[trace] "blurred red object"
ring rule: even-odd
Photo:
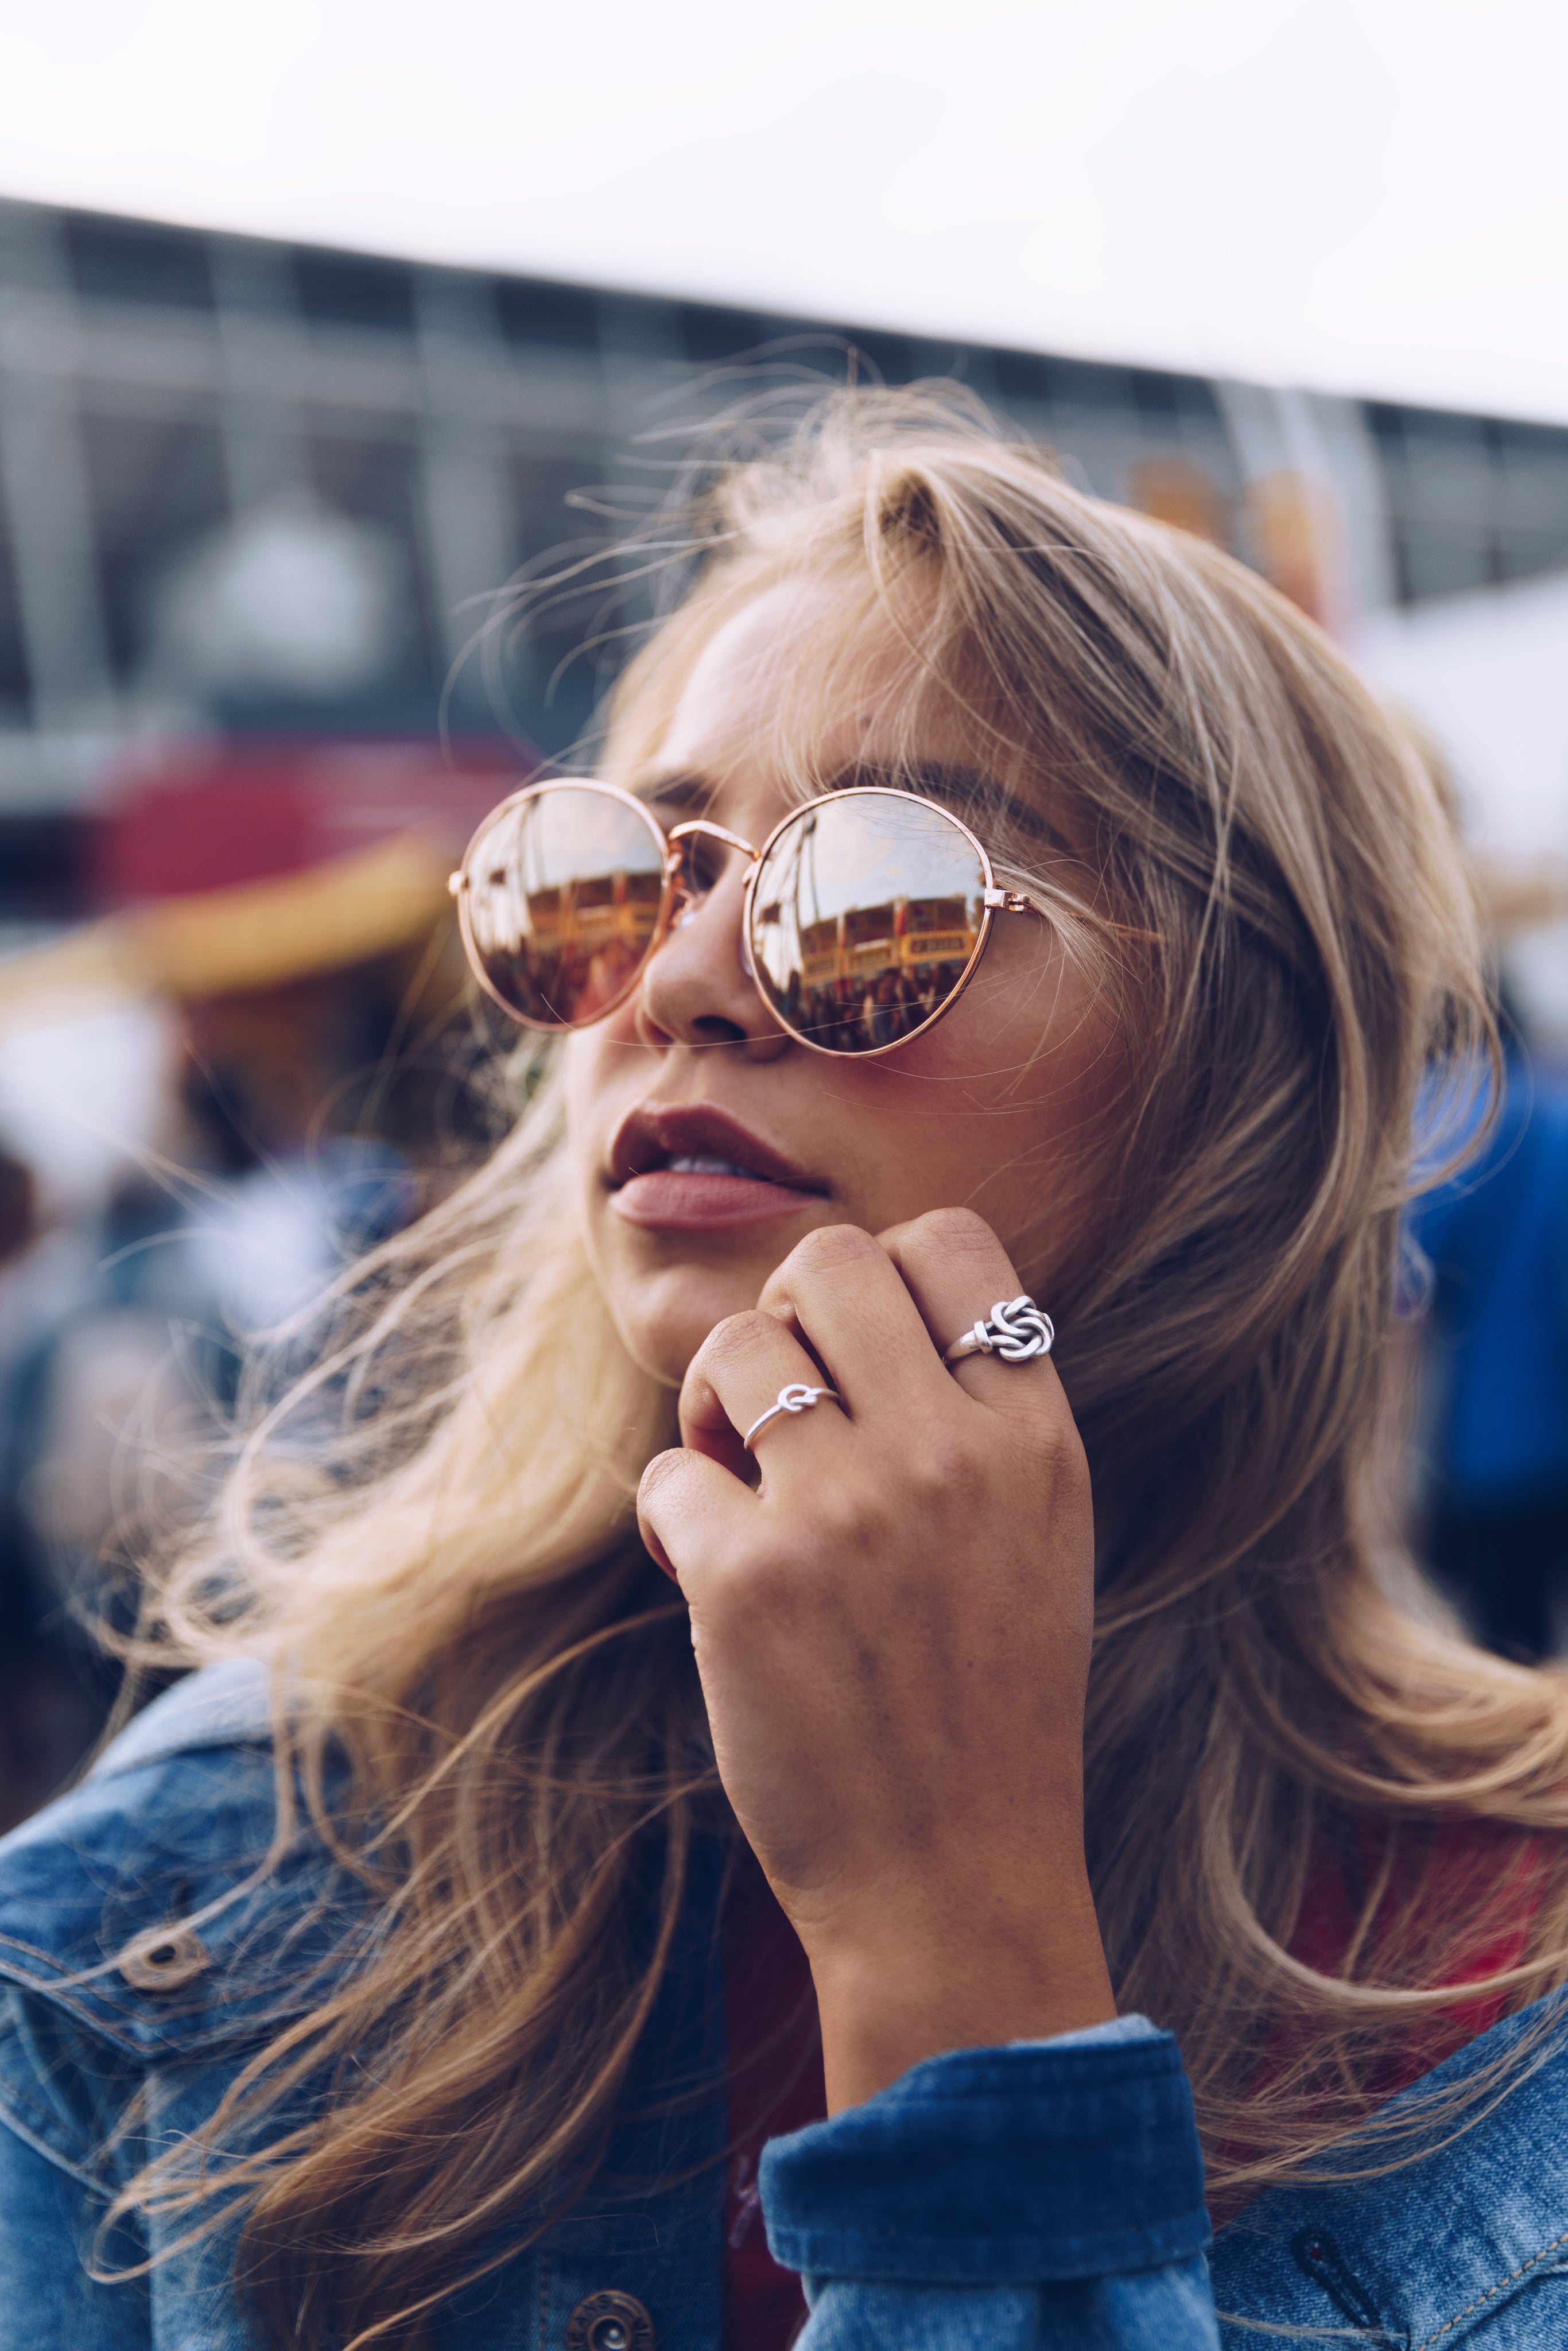
[[[160,764],[142,764],[110,781],[92,835],[89,893],[103,911],[279,878],[342,860],[395,837],[422,832],[444,856],[455,857],[489,808],[538,768],[538,758],[507,740],[462,741],[445,755],[435,742],[335,743],[278,739],[174,749]]]

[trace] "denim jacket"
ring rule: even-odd
[[[1340,2185],[1295,2184],[1263,2197],[1210,2243],[1190,2096],[1173,2039],[1129,2018],[1091,2034],[946,2054],[919,2065],[875,2098],[768,2147],[760,2189],[774,2253],[804,2273],[811,2313],[800,2351],[1218,2351],[1280,2338],[1334,2345],[1356,2338],[1408,2351],[1562,2351],[1568,2343],[1568,2046],[1551,2037],[1505,2100],[1414,2167]],[[322,1994],[351,1898],[320,1842],[303,1832],[276,1869],[257,1876],[275,1821],[267,1697],[258,1669],[240,1663],[199,1674],[149,1708],[78,1789],[0,1844],[0,2351],[237,2351],[252,2340],[230,2276],[233,2240],[224,2230],[184,2246],[179,2220],[157,2213],[102,2237],[108,2198],[133,2168],[196,2129],[266,2035]],[[434,2334],[443,2351],[719,2351],[722,2325],[723,2020],[715,1961],[716,1873],[674,1958],[602,2174],[604,2186],[447,2308]],[[1502,2022],[1438,2070],[1456,2078],[1481,2064],[1527,2024]],[[98,2283],[88,2260],[139,2274]],[[168,1922],[195,1913],[199,1934],[172,1932]]]

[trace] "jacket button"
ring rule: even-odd
[[[136,1990],[156,1991],[174,1991],[190,1983],[205,1972],[209,1960],[205,1948],[193,1929],[181,1927],[139,1938],[121,1951],[115,1964],[123,1979]]]
[[[646,2307],[633,2296],[615,2290],[601,2290],[584,2298],[570,2314],[566,2336],[568,2351],[653,2351],[654,2333]]]

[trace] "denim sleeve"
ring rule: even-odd
[[[0,2351],[147,2351],[151,2341],[150,2299],[145,2279],[131,2276],[115,2284],[99,2283],[89,2265],[133,2272],[145,2249],[124,2225],[104,2241],[108,2193],[94,2173],[92,2143],[106,2094],[113,2092],[109,2068],[94,2069],[80,2048],[67,2048],[57,2017],[45,2001],[0,1987]]]
[[[799,2351],[1216,2351],[1218,2334],[1204,2252],[1210,2240],[1191,2097],[1174,2040],[1138,2018],[1051,2042],[952,2053],[918,2065],[875,2098],[768,2147],[760,2172],[764,2210],[774,2257],[804,2273],[811,2313]]]

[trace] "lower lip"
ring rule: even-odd
[[[822,1195],[757,1179],[719,1174],[658,1170],[632,1177],[612,1195],[612,1207],[627,1222],[644,1228],[693,1232],[737,1228],[802,1213],[819,1205]]]

